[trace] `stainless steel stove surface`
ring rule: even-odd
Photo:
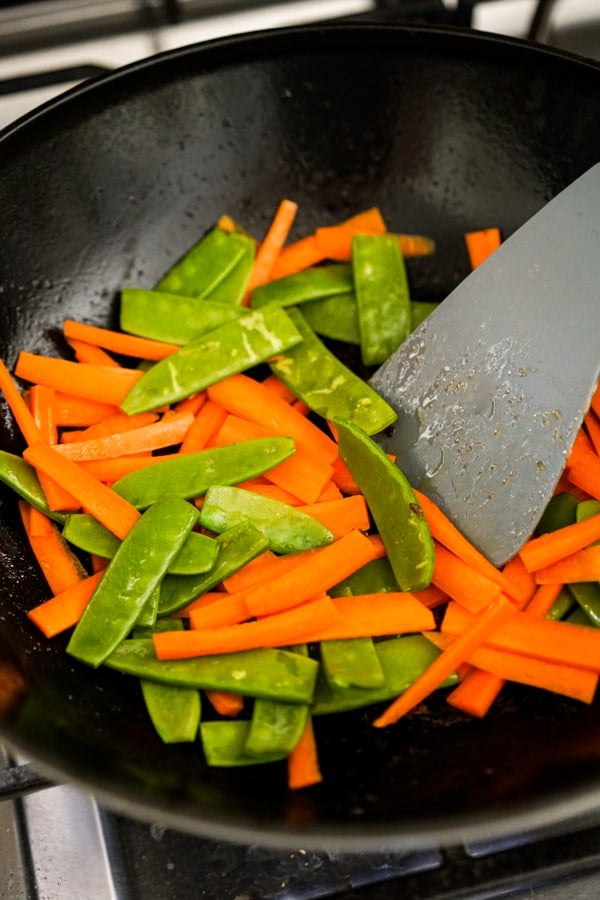
[[[562,823],[551,830],[520,834],[492,842],[385,853],[348,854],[297,847],[284,851],[199,838],[153,824],[140,823],[105,810],[94,799],[71,785],[50,785],[23,761],[10,758],[0,747],[0,854],[0,900],[189,900],[313,900],[349,894],[367,900],[517,897],[553,900],[591,900],[600,897],[600,816]],[[37,0],[0,2],[0,128],[89,75],[174,47],[224,35],[346,16],[382,18],[417,16],[419,21],[452,22],[484,30],[538,39],[591,58],[600,59],[600,3],[596,0],[328,0],[265,3],[224,0],[130,0]]]

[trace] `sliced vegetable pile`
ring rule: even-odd
[[[447,702],[470,715],[484,716],[508,680],[592,703],[600,669],[600,524],[600,394],[594,399],[556,492],[535,534],[501,571],[492,566],[407,479],[374,439],[395,421],[394,410],[330,350],[333,340],[357,345],[365,367],[380,365],[434,306],[411,300],[404,258],[435,251],[426,236],[390,234],[377,208],[289,242],[297,205],[284,199],[260,244],[225,216],[150,290],[124,286],[120,300],[120,331],[65,320],[63,332],[73,356],[64,360],[21,351],[12,374],[0,362],[0,387],[27,444],[22,457],[0,450],[0,478],[18,494],[23,526],[52,596],[27,614],[48,639],[70,631],[66,652],[89,667],[106,666],[136,677],[155,730],[166,743],[200,740],[210,766],[233,766],[287,760],[289,788],[305,787],[321,781],[313,717],[388,702],[373,725],[390,726],[440,687],[452,687]],[[472,266],[478,265],[501,241],[497,228],[465,235]]]

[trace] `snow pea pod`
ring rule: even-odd
[[[158,611],[158,616],[167,616],[181,609],[197,597],[210,590],[269,547],[268,539],[263,535],[248,521],[227,530],[217,537],[218,551],[216,561],[210,571],[204,574],[179,576],[167,575],[163,578],[160,588],[160,597]]]
[[[78,513],[67,516],[62,532],[64,538],[70,543],[80,549],[106,559],[112,559],[120,544],[118,538],[90,514]],[[213,538],[198,532],[191,532],[168,567],[168,572],[172,574],[195,574],[209,571],[216,559],[218,546]]]
[[[224,303],[197,297],[190,297],[150,290],[134,288],[123,288],[121,292],[120,317],[120,326],[123,331],[144,337],[182,345],[226,323],[248,313],[244,310],[238,309]]]
[[[333,542],[333,534],[324,526],[311,516],[286,504],[240,488],[219,485],[208,488],[200,513],[200,523],[206,528],[216,533],[220,533],[245,521],[249,522],[268,539],[271,550],[278,553],[294,553]]]
[[[6,451],[0,450],[0,480],[13,490],[16,494],[59,524],[65,522],[66,514],[50,510],[36,472],[33,466],[19,456]]]
[[[213,228],[202,237],[159,281],[155,286],[155,290],[189,296],[204,296],[210,293],[234,267],[243,254],[244,246],[240,235],[228,234],[217,228]]]
[[[202,722],[200,726],[200,733],[203,750],[207,764],[212,767],[233,767],[273,762],[284,759],[286,754],[276,751],[266,752],[261,755],[254,755],[248,752],[246,744],[251,722],[244,720],[234,721],[214,721]]]
[[[197,737],[201,714],[201,701],[200,694],[197,689],[157,683],[142,679],[141,684],[141,689],[148,713],[155,728],[164,743],[193,742]]]
[[[224,324],[186,345],[150,367],[128,392],[121,405],[123,411],[130,414],[152,410],[183,399],[230,375],[236,374],[273,357],[298,344],[302,339],[287,313],[273,304],[261,310],[254,310],[235,320]]]
[[[236,233],[234,239],[242,246],[242,254],[238,259],[235,265],[203,298],[215,304],[220,304],[239,309],[245,297],[249,280],[253,266],[256,248],[256,242],[247,235]]]
[[[362,235],[353,236],[352,249],[352,262],[355,290],[357,299],[362,362],[369,366],[382,364],[405,339],[411,331],[411,313],[410,298],[404,262],[397,240],[391,235]]]
[[[208,690],[222,690],[235,692],[244,696],[277,699],[300,704],[310,703],[313,697],[319,664],[314,659],[286,651],[268,648],[171,661],[157,660],[152,639],[129,639],[121,642],[104,661],[106,666],[124,673],[163,683]]]
[[[131,472],[114,483],[113,490],[137,508],[143,508],[167,495],[176,495],[186,499],[202,496],[214,484],[228,485],[245,481],[264,473],[292,455],[296,446],[292,438],[281,436],[254,439],[221,447],[206,449],[193,453],[162,459],[158,457],[154,465]]]
[[[336,687],[376,688],[385,685],[385,675],[372,638],[356,638],[332,641],[323,641],[320,645],[321,659],[325,676],[330,684]]]
[[[590,621],[596,627],[600,627],[600,584],[597,582],[581,582],[568,584],[568,589]]]
[[[358,311],[355,293],[340,294],[303,304],[302,312],[308,325],[319,335],[326,338],[356,345],[360,345],[360,333],[358,319]]]
[[[299,310],[294,308],[287,311],[302,338],[301,343],[283,353],[270,363],[271,370],[299,397],[314,411],[330,421],[337,416],[342,416],[357,424],[368,434],[373,434],[384,429],[395,421],[396,413],[388,403],[361,378],[344,365],[333,353],[329,351],[312,330]]]
[[[273,303],[283,307],[291,307],[304,302],[347,293],[353,291],[353,281],[351,265],[346,264],[333,264],[312,268],[287,276],[275,280],[254,289],[251,302],[253,308],[257,308]]]
[[[107,568],[67,645],[67,652],[76,658],[95,667],[101,664],[127,635],[137,620],[145,605],[158,587],[169,565],[197,521],[198,511],[193,505],[176,497],[167,497],[150,507],[139,519],[125,538]]]
[[[330,589],[328,593],[333,597],[348,595],[355,595],[385,592],[395,592],[400,590],[399,586],[387,557],[383,557],[368,563]]]
[[[309,708],[307,704],[293,704],[278,700],[262,699],[255,699],[252,714],[244,748],[245,752],[252,757],[257,757],[273,754],[289,755],[300,739],[308,716]]]

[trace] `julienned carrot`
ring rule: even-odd
[[[538,586],[535,593],[525,608],[526,615],[542,618],[547,615],[561,592],[563,585],[559,583],[543,585]]]
[[[473,231],[465,234],[465,241],[470,261],[471,267],[474,269],[490,256],[501,244],[501,234],[499,229],[493,227]]]
[[[342,596],[332,601],[343,619],[329,626],[312,628],[305,636],[304,641],[315,642],[353,638],[382,636],[407,633],[429,631],[435,627],[435,620],[431,611],[419,601],[418,594],[407,592],[386,592],[382,593]]]
[[[305,417],[296,412],[289,404],[277,397],[259,382],[247,375],[241,374],[229,377],[208,388],[208,397],[235,415],[272,428],[274,433],[293,437],[298,445],[314,456],[331,464],[337,457],[337,445],[322,431]]]
[[[126,356],[155,361],[163,359],[179,349],[179,345],[136,336],[67,319],[63,324],[63,332],[66,340],[77,340]]]
[[[44,384],[66,393],[112,405],[119,406],[131,388],[142,375],[142,371],[129,368],[91,365],[22,351],[18,357],[15,369],[16,376],[32,383]]]
[[[188,619],[193,610],[205,607],[216,601],[224,599],[228,596],[224,591],[218,591],[210,591],[203,594],[193,600],[183,608],[172,614],[172,617],[179,618]]]
[[[198,605],[187,611],[191,629],[210,629],[237,625],[249,619],[250,614],[242,594],[223,594],[221,598],[204,605]]]
[[[240,569],[224,580],[223,585],[228,592],[233,594],[244,591],[259,584],[268,582],[278,578],[301,564],[309,562],[318,551],[316,547],[307,550],[279,556],[268,549],[253,560],[247,563]]]
[[[430,255],[435,251],[435,241],[431,238],[423,235],[405,234],[393,234],[397,239],[402,255],[408,258]]]
[[[370,526],[370,516],[366,501],[362,493],[338,500],[322,501],[312,504],[299,507],[300,511],[312,516],[332,532],[334,538],[338,538],[352,530],[367,531]]]
[[[564,584],[593,581],[600,581],[600,545],[596,544],[585,548],[546,567],[536,570],[535,575],[536,582],[541,585],[559,583]]]
[[[499,585],[504,592],[518,600],[523,598],[515,594],[516,587],[468,540],[450,520],[436,503],[419,490],[415,489],[415,494],[422,509],[431,532],[434,539],[445,547],[471,567]]]
[[[597,414],[590,408],[584,419],[585,428],[590,440],[596,454],[600,454],[600,420]]]
[[[116,404],[110,404],[75,396],[67,392],[55,390],[54,407],[54,416],[57,427],[70,428],[82,428],[99,422],[108,417],[121,412]]]
[[[29,543],[40,568],[53,594],[60,593],[72,587],[86,578],[87,574],[82,564],[62,536],[54,522],[41,533],[34,533],[28,524],[28,520],[25,516],[23,519]]]
[[[159,421],[130,430],[116,432],[108,436],[95,438],[57,445],[56,449],[62,456],[77,461],[114,458],[132,454],[164,448],[180,444],[194,419],[192,413],[183,413],[166,414]]]
[[[343,498],[343,494],[337,485],[332,480],[327,484],[326,484],[318,498],[318,502],[324,502],[332,500],[339,500]]]
[[[320,783],[323,779],[319,764],[317,744],[315,737],[312,717],[308,716],[300,740],[287,758],[287,783],[290,790],[302,789]]]
[[[111,436],[132,430],[155,422],[159,419],[156,412],[145,412],[129,416],[124,413],[118,413],[83,429],[74,429],[63,433],[61,437],[61,443],[70,443]]]
[[[27,403],[21,394],[4,362],[0,359],[0,388],[20,430],[26,442],[30,444],[41,439],[42,437],[41,431],[36,423]]]
[[[315,231],[315,237],[316,243],[324,258],[336,261],[348,261],[351,257],[353,236],[360,233],[373,234],[385,234],[387,229],[379,208],[373,207],[335,225],[319,227]]]
[[[257,249],[247,288],[248,297],[254,289],[268,281],[271,271],[278,256],[288,238],[298,209],[298,204],[287,199],[283,199],[280,203],[264,238]]]
[[[24,458],[37,469],[39,468],[63,486],[68,486],[68,490],[78,499],[83,507],[117,536],[123,539],[141,515],[134,507],[80,466],[75,462],[61,455],[55,448],[44,442],[36,442],[24,451]]]
[[[333,476],[334,470],[330,464],[321,460],[313,453],[308,453],[304,448],[296,448],[293,455],[265,473],[265,478],[269,481],[298,498],[302,503],[309,504],[316,502]],[[228,414],[214,438],[215,445],[220,446],[273,435],[274,429],[236,415]]]
[[[303,271],[320,262],[324,259],[321,249],[318,245],[314,233],[298,240],[283,247],[276,259],[270,274],[270,281]]]
[[[27,614],[48,639],[67,630],[77,624],[105,572],[99,571],[75,584],[71,587],[30,610]]]
[[[502,575],[505,583],[511,586],[511,590],[507,591],[518,603],[521,608],[530,601],[536,592],[537,586],[534,576],[526,568],[520,556],[517,554],[504,565],[502,571]]]
[[[207,698],[216,711],[221,715],[229,717],[234,717],[240,714],[244,706],[244,699],[241,695],[226,691],[212,690],[207,690],[205,693]]]
[[[510,651],[556,663],[587,669],[600,675],[600,630],[590,627],[544,618],[538,618],[519,611],[512,613],[511,618],[499,623],[486,637],[484,643],[488,646]],[[442,632],[461,636],[473,627],[475,617],[457,604],[449,603],[442,624]]]
[[[183,439],[179,452],[185,454],[196,452],[205,448],[211,443],[221,427],[227,416],[227,412],[218,404],[208,398],[195,416],[193,421]]]
[[[418,600],[429,609],[434,609],[449,602],[449,597],[445,592],[433,584],[431,584],[427,587],[415,592],[415,595]]]
[[[580,521],[530,539],[524,544],[519,553],[528,570],[534,572],[553,564],[600,540],[600,513]]]
[[[576,487],[583,491],[590,497],[594,499],[600,500],[600,460],[593,461],[581,457],[568,465],[565,471],[568,479]]]
[[[118,367],[119,363],[108,353],[103,349],[87,342],[75,339],[69,339],[68,342],[74,353],[77,362],[103,366]]]
[[[435,542],[434,565],[431,581],[439,588],[470,611],[479,612],[497,600],[501,592],[499,585],[469,565],[442,545]]]
[[[269,483],[266,479],[259,477],[248,482],[239,483],[238,487],[242,488],[272,499],[277,500],[291,506],[301,506],[303,501],[275,483]]]
[[[44,385],[33,385],[29,393],[29,401],[33,417],[39,428],[41,438],[51,444],[58,443],[58,430],[55,423],[54,413],[55,399],[55,390]],[[79,502],[66,490],[43,472],[37,472],[48,505],[51,510],[76,511],[80,506]]]
[[[136,454],[114,458],[90,460],[79,462],[80,467],[92,475],[99,481],[111,484],[133,471],[153,465],[168,458],[175,457],[177,453],[154,456],[149,452]]]
[[[587,670],[553,663],[506,651],[485,647],[478,647],[470,656],[468,661],[480,671],[488,673],[497,679],[523,684],[566,696],[590,704],[593,700],[598,683],[598,675]],[[430,641],[443,650],[451,645],[453,638],[448,635],[430,632],[426,635]]]
[[[202,391],[183,399],[174,404],[172,408],[174,412],[191,412],[195,417],[207,400],[207,396],[206,391]]]
[[[320,597],[290,609],[252,621],[226,627],[201,630],[178,631],[154,633],[153,637],[156,654],[158,659],[174,659],[231,652],[262,647],[287,646],[303,642],[305,634],[311,629],[332,625],[340,619],[340,615],[331,599],[327,597]]]
[[[330,544],[317,550],[309,561],[302,561],[296,567],[265,584],[260,584],[246,592],[244,598],[251,615],[256,616],[266,615],[299,604],[326,591],[364,565],[377,557],[379,552],[377,544],[373,543],[359,531],[353,531]]]
[[[477,647],[482,645],[491,632],[498,629],[502,620],[517,614],[513,612],[512,604],[506,596],[500,595],[499,599],[485,610],[472,618],[469,625],[412,684],[373,723],[377,727],[384,727],[394,723],[409,712],[441,685],[443,681],[453,673],[457,667],[466,661]],[[461,608],[457,603],[449,605]]]
[[[282,399],[283,399],[290,403],[298,399],[295,394],[273,373],[262,380],[263,386],[267,387]]]

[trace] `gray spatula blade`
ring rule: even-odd
[[[413,485],[438,503],[458,528],[497,566],[511,558],[533,531],[555,487],[598,380],[600,369],[600,167],[598,163],[541,209],[468,276],[377,371],[370,382],[396,410],[399,418],[389,434],[377,436],[380,445],[397,456],[397,462]]]

